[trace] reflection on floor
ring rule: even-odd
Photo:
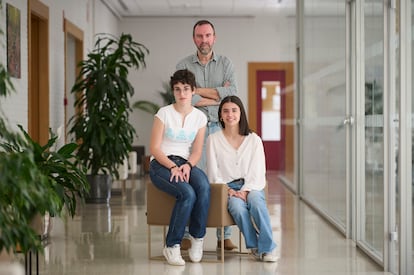
[[[211,261],[217,259],[214,253],[205,255],[205,260],[198,264],[187,262],[185,267],[168,266],[164,260],[149,260],[147,253],[147,236],[145,191],[148,180],[147,176],[127,181],[124,191],[118,183],[109,204],[87,204],[79,208],[79,214],[72,219],[54,219],[53,226],[45,252],[40,258],[40,275],[78,274],[93,275],[166,274],[197,274],[201,275],[224,274],[283,274],[314,275],[327,274],[332,275],[361,274],[388,274],[357,249],[352,241],[346,239],[317,215],[279,182],[276,175],[269,173],[269,195],[268,200],[275,240],[278,245],[277,252],[280,256],[278,263],[266,263],[258,262],[246,255],[226,255],[225,264]],[[152,232],[152,253],[161,254],[163,229],[155,227]],[[204,249],[214,251],[216,244],[215,229],[208,229]],[[238,243],[238,229],[233,227],[233,242]]]

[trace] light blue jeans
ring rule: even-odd
[[[266,203],[264,191],[253,191],[255,190],[249,192],[247,198],[247,202],[239,198],[233,196],[228,199],[228,208],[229,212],[232,216],[243,235],[245,239],[246,248],[250,249],[253,248],[257,248],[259,254],[271,252],[277,247],[273,239],[272,230],[270,222],[270,218]],[[244,183],[242,179],[226,184],[231,188],[235,190],[240,190]],[[256,225],[258,231],[256,231],[254,224]]]
[[[206,233],[206,225],[210,199],[210,185],[206,174],[200,169],[196,167],[191,168],[189,183],[183,181],[175,182],[170,181],[171,172],[157,161],[155,159],[151,161],[149,174],[152,182],[159,189],[175,197],[176,201],[172,213],[166,239],[166,246],[170,247],[181,243],[187,223],[189,224],[189,234],[195,238],[203,238]],[[177,156],[168,156],[177,166],[184,164],[186,160]]]

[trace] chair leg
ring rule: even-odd
[[[242,251],[242,234],[240,230],[239,232],[239,252],[241,255]]]
[[[151,225],[148,224],[147,239],[147,248],[148,258],[149,260],[153,260],[164,259],[164,256],[152,256],[152,250],[151,229]],[[162,226],[163,230],[163,242],[162,249],[163,249],[166,243],[166,230],[167,226]]]
[[[126,199],[126,183],[127,179],[123,179],[125,180],[122,180],[121,193],[122,199]]]
[[[36,253],[36,275],[39,275],[39,254],[37,250]]]
[[[166,226],[163,226],[163,248],[166,244]]]
[[[147,247],[148,259],[151,259],[151,227],[152,226],[148,225],[147,238],[148,242],[147,240]]]
[[[25,258],[25,274],[28,275],[26,274],[31,274],[31,256],[30,251],[24,254]]]
[[[33,274],[32,273],[32,252],[30,249],[28,253],[29,253],[29,268],[28,266],[29,270],[29,275]]]
[[[221,252],[220,250],[221,256],[221,262],[224,263],[224,228],[222,225],[221,230],[221,240],[220,238],[221,244]]]

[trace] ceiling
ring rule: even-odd
[[[210,17],[231,16],[236,17],[266,15],[281,13],[286,14],[295,14],[295,4],[296,0],[100,0],[119,18],[153,16],[169,16]]]

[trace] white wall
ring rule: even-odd
[[[274,17],[265,17],[255,18],[251,17],[231,18],[222,17],[212,18],[206,18],[214,24],[216,29],[217,40],[214,48],[216,52],[227,56],[232,60],[235,66],[239,91],[239,95],[248,108],[247,104],[248,94],[247,88],[248,84],[248,62],[295,62],[295,17],[284,17],[279,15]],[[120,22],[119,31],[127,33],[131,33],[135,40],[143,44],[151,51],[147,59],[147,68],[136,72],[130,72],[130,80],[135,88],[135,95],[131,101],[132,103],[138,100],[148,100],[155,101],[161,104],[162,100],[158,93],[162,88],[162,81],[168,81],[175,69],[176,63],[182,58],[194,52],[196,48],[192,40],[192,30],[194,23],[202,18],[182,17],[170,17],[166,18],[130,18]],[[134,110],[131,119],[139,137],[134,143],[146,146],[147,154],[152,124],[152,116],[140,110]]]
[[[50,96],[50,120],[49,124],[53,131],[64,125],[64,97],[65,83],[64,60],[64,43],[63,20],[65,18],[78,27],[84,32],[84,51],[85,56],[93,46],[95,32],[104,32],[118,34],[118,19],[112,14],[108,10],[99,0],[42,0],[41,2],[49,8],[49,66],[50,80],[49,84]],[[0,27],[3,31],[4,35],[0,37],[0,61],[6,66],[6,4],[9,3],[20,10],[21,26],[21,79],[12,78],[16,92],[0,102],[2,108],[12,127],[18,124],[22,124],[27,130],[28,120],[28,55],[27,38],[28,34],[27,25],[27,1],[15,0],[3,0],[0,12]]]
[[[28,109],[27,97],[28,85],[27,56],[28,56],[27,43],[27,10],[26,1],[13,0],[3,1],[2,8],[0,11],[0,27],[4,34],[0,38],[0,61],[7,70],[7,49],[6,36],[7,32],[6,27],[6,8],[8,3],[20,10],[20,18],[21,22],[20,27],[21,38],[20,42],[21,78],[13,78],[11,79],[16,92],[7,98],[3,98],[0,100],[0,104],[8,119],[11,126],[16,127],[17,124],[21,124],[23,127],[27,128],[28,119],[27,115]]]
[[[142,18],[131,18],[120,21],[98,0],[41,0],[49,7],[50,37],[50,125],[54,131],[64,123],[64,108],[63,104],[64,86],[64,49],[63,16],[84,31],[85,55],[92,49],[95,38],[93,34],[105,32],[114,34],[131,33],[136,41],[142,43],[151,51],[147,59],[147,68],[142,70],[130,72],[130,80],[135,88],[135,96],[131,99],[131,103],[141,99],[146,99],[162,103],[161,97],[157,93],[162,90],[162,82],[167,81],[175,69],[175,64],[183,57],[196,51],[192,39],[192,26],[199,18],[188,17]],[[295,62],[295,18],[278,15],[274,17],[241,17],[233,18],[229,17],[205,18],[212,21],[216,28],[217,40],[215,47],[216,52],[226,55],[234,62],[239,90],[239,96],[247,103],[247,66],[248,62]],[[22,77],[18,79],[12,79],[17,92],[0,103],[12,125],[21,124],[26,128],[28,123],[27,94],[28,85],[27,66],[27,2],[19,0],[2,0],[3,7],[0,11],[0,25],[5,33],[5,5],[9,2],[21,10],[21,59]],[[148,148],[153,116],[138,110],[134,110],[131,120],[136,129],[138,137],[134,142],[135,145],[144,145]],[[0,45],[4,46],[0,52],[0,60],[4,65],[6,60],[5,41],[4,35],[0,39]]]
[[[49,71],[50,77],[49,81],[50,99],[50,104],[49,108],[50,116],[50,126],[55,133],[59,127],[64,127],[64,104],[65,82],[64,62],[65,56],[64,47],[63,16],[67,19],[81,28],[86,26],[85,14],[87,2],[81,1],[63,1],[43,0],[43,4],[49,7]],[[76,14],[74,11],[77,6],[79,10]]]
[[[92,33],[96,34],[103,33],[118,34],[118,24],[119,24],[118,20],[107,8],[100,0],[94,0],[93,11],[92,10],[93,14],[92,13],[94,25],[90,27],[92,27]]]

